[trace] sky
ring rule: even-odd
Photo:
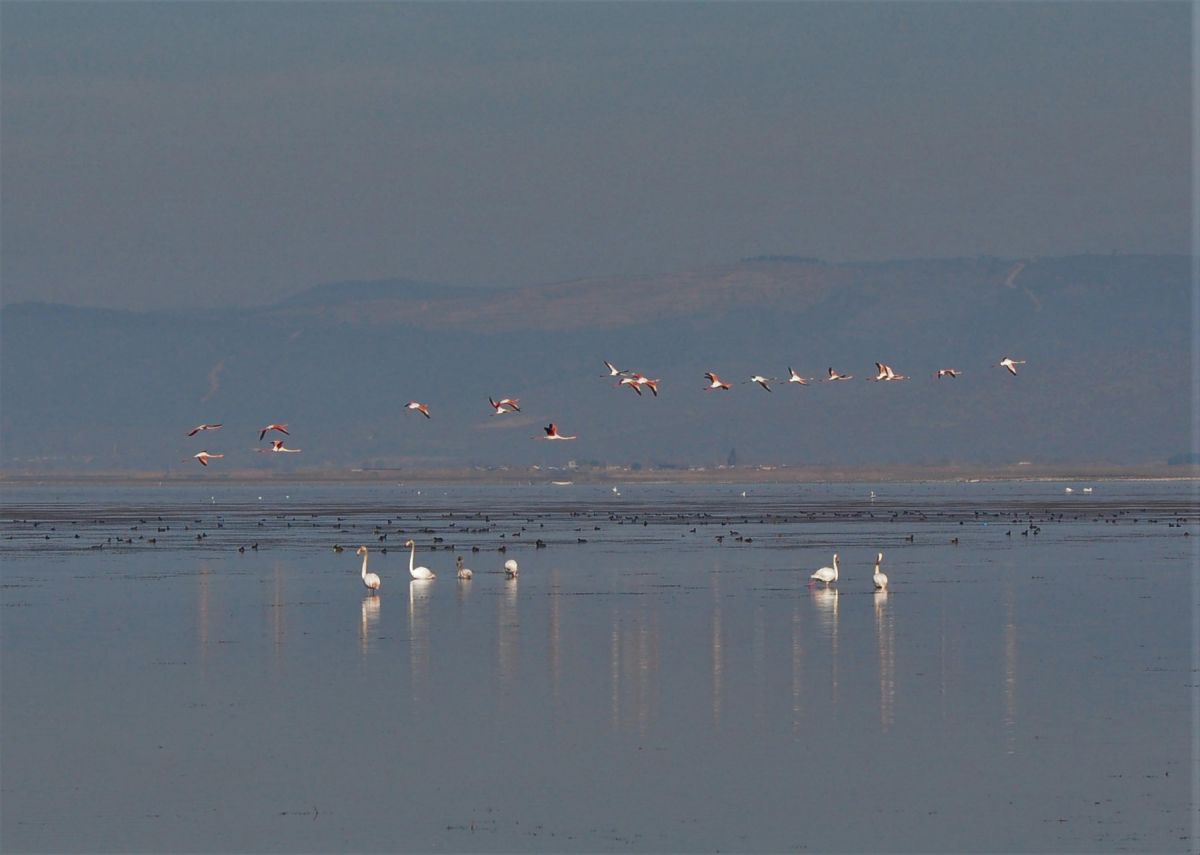
[[[815,256],[831,261],[987,255],[1013,258],[1084,253],[1188,253],[1192,218],[1192,11],[1187,3],[185,3],[5,3],[0,4],[0,299],[145,309],[268,304],[324,282],[398,277],[456,284],[506,286],[689,269],[767,253]]]

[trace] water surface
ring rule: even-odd
[[[1097,482],[1092,493],[1041,482],[793,486],[463,487],[268,485],[6,488],[0,513],[0,628],[1,842],[5,851],[1194,851],[1191,754],[1195,676],[1190,658],[1198,513],[1190,482]],[[404,541],[411,536],[437,580],[411,583]],[[361,585],[356,546],[366,544],[383,589],[372,596]],[[809,586],[808,575],[839,552],[843,576],[834,587]],[[881,550],[891,590],[876,594],[869,576]],[[471,583],[453,578],[456,553],[476,572]],[[507,557],[521,563],[516,581],[500,572]]]

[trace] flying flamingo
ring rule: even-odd
[[[1024,360],[1015,360],[1010,357],[1004,357],[998,364],[1008,370],[1014,376],[1017,374],[1016,365],[1022,365],[1027,362]]]
[[[768,383],[773,381],[775,378],[768,378],[761,375],[753,375],[747,382],[756,383],[769,392],[772,391]]]
[[[287,424],[278,424],[272,423],[260,430],[260,442],[264,438],[266,433],[275,430],[280,432],[286,435],[290,435],[287,428],[288,428]]]
[[[419,412],[427,418],[431,418],[427,405],[415,401],[411,401],[405,405],[407,409]]]
[[[559,433],[556,423],[551,423],[544,428],[545,435],[541,437],[534,437],[535,439],[556,440],[573,440],[577,439],[577,435],[563,435]]]
[[[636,372],[624,377],[618,382],[617,386],[626,385],[633,389],[637,394],[642,395],[641,386],[648,386],[656,398],[658,394],[658,384],[661,380],[652,380],[639,373]]]
[[[284,447],[284,440],[271,440],[271,448],[260,448],[254,449],[258,452],[266,452],[301,453],[301,449],[292,449]]]
[[[364,544],[357,549],[356,554],[363,556],[363,562],[361,568],[361,575],[363,583],[372,593],[378,591],[381,585],[381,579],[376,573],[368,572],[368,549]]]
[[[212,424],[206,423],[202,423],[191,430],[187,435],[189,437],[193,436],[201,431],[216,430],[222,427],[221,423]]]
[[[489,401],[494,410],[493,415],[499,415],[510,412],[520,412],[519,399],[513,398],[503,398],[497,401],[489,396]]]
[[[847,375],[841,374],[833,369],[832,367],[828,367],[828,377],[826,378],[826,382],[843,380],[852,380],[854,375]]]
[[[940,379],[944,377],[957,378],[962,373],[959,370],[951,368],[945,368],[941,369],[938,369],[935,375],[935,379]]]
[[[877,362],[875,364],[878,370],[877,376],[873,379],[876,381],[891,381],[904,380],[909,379],[904,375],[896,374],[890,365]]]
[[[193,455],[193,458],[199,461],[203,466],[207,466],[210,459],[217,459],[225,457],[223,453],[213,454],[203,450]]]
[[[797,383],[801,385],[808,385],[808,380],[797,373],[793,368],[789,366],[788,369],[789,372],[788,383]]]
[[[609,361],[604,360],[604,364],[608,370],[611,377],[625,376],[630,374],[630,372],[619,369]]]
[[[710,391],[718,389],[727,390],[731,389],[731,384],[721,380],[714,372],[706,372],[704,376],[709,380],[709,386],[706,387],[705,391]]]
[[[411,547],[410,558],[410,574],[413,579],[424,580],[435,578],[435,573],[428,568],[421,566],[414,567],[415,553],[415,542],[411,539],[405,542],[405,546]]]

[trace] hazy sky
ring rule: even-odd
[[[507,286],[608,274],[660,272],[768,253],[815,255],[831,260],[974,255],[1024,256],[1101,252],[1188,253],[1191,215],[1191,7],[1185,3],[619,3],[359,4],[341,3],[4,3],[0,7],[0,282],[4,303],[36,299],[121,307],[259,304],[332,280],[396,277]]]

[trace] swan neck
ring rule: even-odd
[[[362,565],[361,570],[361,577],[365,580],[367,574],[368,562],[369,554],[364,552]]]
[[[415,557],[415,541],[411,547],[410,554],[410,575],[414,569]]]

